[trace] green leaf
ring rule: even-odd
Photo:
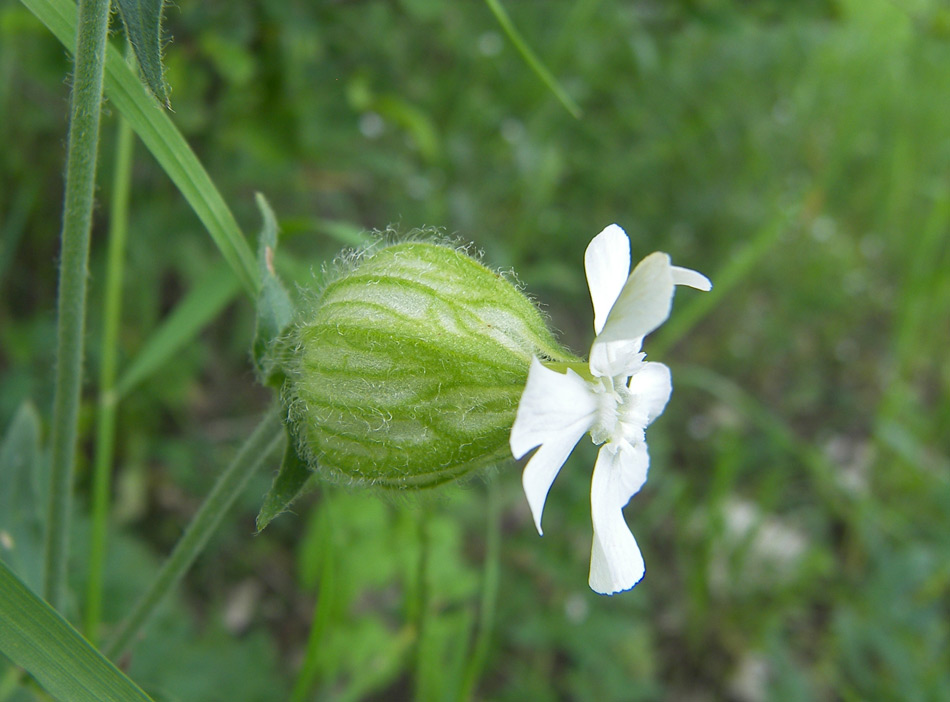
[[[257,297],[259,282],[253,254],[230,210],[202,165],[167,114],[155,102],[137,75],[132,71],[119,51],[112,46],[107,46],[105,92],[111,103],[126,118],[142,141],[183,195],[204,225],[227,262],[252,298]],[[75,4],[69,0],[20,0],[24,5],[49,29],[70,52],[74,52],[77,20]]]
[[[278,232],[276,217],[263,195],[258,192],[256,199],[263,221],[258,250],[258,264],[261,286],[257,303],[256,331],[252,349],[253,358],[265,382],[271,374],[273,363],[266,358],[274,340],[280,335],[289,324],[294,314],[294,306],[286,289],[276,273],[273,258],[277,248]]]
[[[284,456],[278,473],[266,497],[256,520],[256,524],[258,532],[262,531],[271,521],[283,512],[288,510],[290,506],[307,488],[307,483],[313,475],[306,463],[297,453],[295,442],[292,437],[288,435]]]
[[[61,702],[146,702],[151,700],[136,684],[123,674],[86,641],[77,631],[46,603],[36,596],[18,579],[4,562],[0,561],[0,652],[27,671],[55,698]]]
[[[177,352],[194,339],[197,335],[234,297],[237,291],[238,282],[231,270],[220,264],[189,291],[148,340],[118,381],[115,387],[114,399],[118,400],[172,359]]]
[[[27,402],[21,406],[10,425],[0,445],[0,557],[7,561],[19,577],[38,588],[41,582],[43,563],[42,557],[44,501],[41,494],[40,419],[32,403]]]
[[[116,0],[129,39],[145,81],[153,95],[167,107],[170,107],[162,63],[162,17],[164,0]]]

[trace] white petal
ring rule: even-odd
[[[637,408],[644,413],[644,427],[648,425],[663,412],[671,394],[672,389],[670,369],[662,363],[650,362],[644,362],[640,367],[631,377],[628,384],[628,388],[637,398]]]
[[[565,375],[546,368],[535,358],[530,368],[527,383],[520,402],[510,438],[510,445],[515,458],[520,458],[534,447],[541,446],[525,467],[522,478],[524,490],[538,530],[542,534],[541,519],[546,497],[557,474],[578,441],[592,426],[596,410],[596,400],[589,384],[570,369]]]
[[[591,241],[585,253],[585,268],[594,310],[594,323],[595,333],[599,334],[603,328],[609,313],[627,280],[630,269],[630,249],[629,240],[623,229],[613,223],[606,228]]]
[[[539,534],[543,535],[541,524],[542,515],[547,495],[559,471],[580,439],[590,428],[589,423],[578,422],[549,440],[545,441],[525,466],[522,477],[523,488]]]
[[[594,343],[603,343],[623,340],[630,341],[643,337],[661,325],[669,316],[672,304],[674,285],[669,255],[659,252],[654,252],[642,260],[629,276],[609,314],[602,330],[598,335]]]
[[[520,401],[510,437],[510,446],[515,459],[520,458],[533,448],[558,437],[566,430],[582,423],[586,427],[579,436],[592,425],[597,406],[594,394],[588,382],[571,370],[563,374],[547,368],[535,358],[531,364],[525,388]]]
[[[591,502],[593,529],[592,553],[589,580],[590,589],[602,594],[611,594],[632,588],[642,579],[645,570],[641,552],[623,517],[622,509],[629,500],[640,488],[646,480],[649,461],[646,446],[642,443],[632,446],[628,444],[620,447],[614,447],[608,444],[601,448],[594,470],[591,487]]]
[[[712,288],[712,283],[706,276],[694,270],[680,267],[673,266],[671,270],[673,277],[673,281],[675,285],[684,285],[702,291],[710,291]]]
[[[623,340],[607,342],[599,341],[599,337],[593,343],[590,351],[589,366],[591,373],[594,377],[604,377],[631,376],[641,364],[644,354],[641,353],[642,337],[631,340]]]

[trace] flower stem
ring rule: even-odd
[[[417,518],[419,549],[419,555],[416,572],[416,599],[414,606],[416,636],[414,661],[415,665],[413,699],[418,702],[428,699],[426,692],[425,667],[425,644],[427,631],[430,626],[430,594],[428,584],[430,573],[430,560],[431,540],[428,508],[423,505]]]
[[[68,142],[58,297],[57,359],[52,431],[52,456],[45,551],[44,596],[54,608],[61,608],[65,595],[72,491],[81,385],[89,245],[94,193],[109,5],[108,0],[79,0],[78,9],[77,39]]]
[[[125,651],[164,599],[178,583],[203,549],[226,513],[252,476],[268,459],[277,455],[282,448],[285,435],[282,427],[279,407],[275,407],[266,414],[227,469],[221,475],[150,587],[122,623],[110,642],[103,649],[104,655],[114,659]]]
[[[125,249],[128,227],[128,213],[134,140],[132,129],[127,121],[120,117],[118,123],[108,247],[101,358],[92,493],[92,520],[89,553],[89,571],[83,620],[83,629],[87,639],[94,643],[101,614],[103,574],[110,503],[110,487],[114,449],[117,399],[114,393],[116,377],[118,338],[121,313],[121,302]]]

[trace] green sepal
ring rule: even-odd
[[[0,558],[6,562],[19,578],[35,588],[40,587],[43,566],[42,553],[44,504],[42,485],[43,462],[40,444],[40,418],[31,402],[23,402],[0,443]]]
[[[164,0],[116,0],[131,45],[134,52],[146,85],[151,93],[166,107],[170,107],[162,62],[162,20]]]
[[[275,377],[275,364],[271,352],[274,342],[288,326],[294,315],[294,306],[285,287],[274,269],[273,258],[277,248],[278,232],[277,219],[262,193],[258,193],[255,198],[262,217],[263,224],[259,239],[258,258],[261,286],[257,301],[256,331],[252,349],[253,360],[263,383],[278,388],[283,382],[281,377]]]
[[[307,465],[306,461],[298,454],[295,442],[288,428],[286,446],[280,468],[264,501],[256,520],[256,527],[258,532],[262,531],[271,521],[282,513],[288,510],[291,505],[300,495],[309,490],[308,483],[314,475]]]

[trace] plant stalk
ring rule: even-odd
[[[58,295],[57,361],[52,430],[52,456],[45,551],[44,596],[54,608],[61,608],[65,596],[72,494],[83,359],[88,258],[94,194],[109,8],[109,0],[79,0],[76,48],[68,142]]]

